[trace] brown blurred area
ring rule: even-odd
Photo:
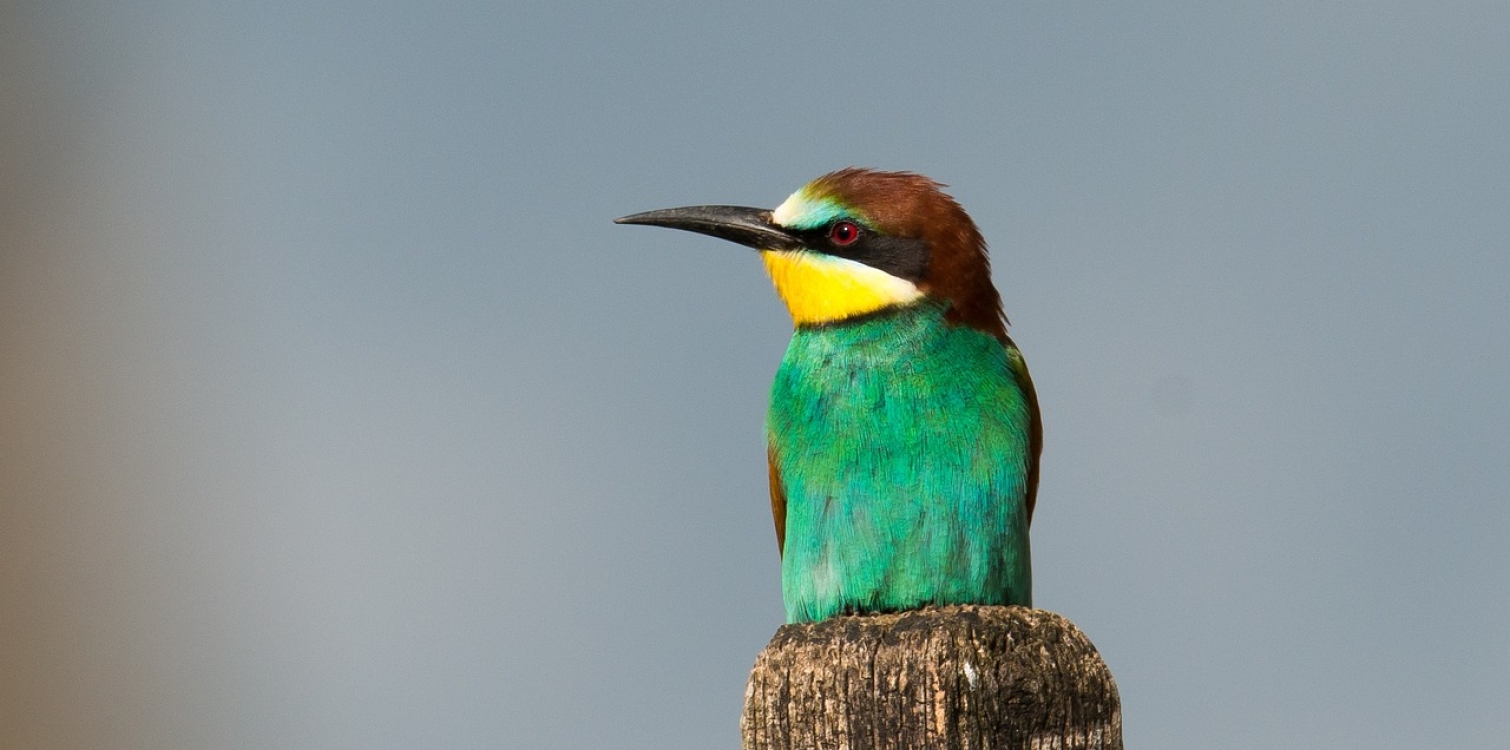
[[[136,378],[150,376],[154,363],[131,358],[131,338],[146,323],[137,287],[119,280],[121,258],[106,243],[109,233],[91,181],[94,153],[85,113],[88,95],[59,66],[66,52],[38,21],[42,4],[22,2],[0,6],[0,747],[16,749],[169,747],[188,739],[169,730],[161,698],[163,666],[154,664],[151,628],[155,589],[141,564],[139,499],[154,491],[140,449],[146,442],[131,397]]]

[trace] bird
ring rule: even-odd
[[[815,623],[840,615],[904,611],[944,605],[1032,605],[1029,529],[1037,494],[1043,430],[1036,393],[1021,351],[1009,336],[1000,296],[993,283],[985,240],[972,219],[938,182],[919,174],[850,167],[817,177],[773,209],[723,205],[696,205],[642,212],[614,219],[619,224],[659,226],[700,233],[756,249],[793,322],[793,334],[774,377],[765,426],[770,497],[781,567],[782,597],[788,623]]]

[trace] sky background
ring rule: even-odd
[[[776,204],[811,177],[848,164],[919,171],[947,183],[992,243],[996,280],[1042,398],[1047,447],[1033,535],[1036,604],[1073,619],[1099,647],[1120,685],[1128,747],[1467,748],[1503,746],[1510,698],[1510,196],[1510,3],[1011,2],[947,9],[919,3],[108,3],[8,2],[0,13],[0,741],[8,748],[734,748],[747,669],[783,619],[762,444],[765,396],[791,327],[753,252],[706,237],[610,223],[624,213],[690,203]]]

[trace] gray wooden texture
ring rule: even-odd
[[[981,750],[1005,748],[1122,750],[1120,703],[1113,678],[1094,646],[1073,623],[1054,613],[1020,607],[961,606],[888,614],[838,617],[816,624],[783,626],[758,657],[748,684],[741,726],[744,750]]]

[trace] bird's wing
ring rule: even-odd
[[[768,461],[769,487],[771,506],[778,544],[778,554],[784,553],[784,541],[787,503],[785,491],[780,476],[780,472],[775,459],[774,446],[768,446]]]
[[[1026,499],[1026,510],[1029,523],[1031,523],[1039,480],[1039,466],[1043,435],[1042,421],[1035,389],[1025,361],[1017,347],[1009,337],[1004,342],[1007,353],[1009,365],[1027,403],[1030,418],[1029,439],[1029,458]]]

